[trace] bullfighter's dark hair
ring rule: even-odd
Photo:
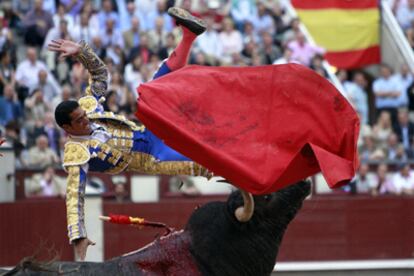
[[[57,124],[61,127],[66,124],[70,125],[71,123],[71,119],[70,115],[75,109],[79,107],[79,106],[78,102],[71,100],[67,100],[69,101],[64,101],[62,102],[56,107],[55,112],[55,119]]]

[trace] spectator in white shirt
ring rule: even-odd
[[[242,30],[244,22],[247,20],[250,21],[253,19],[256,14],[257,9],[256,5],[256,1],[252,0],[233,0],[235,1],[231,1],[231,5],[230,14],[234,21],[238,30]]]
[[[102,10],[98,13],[99,27],[101,30],[106,28],[108,20],[112,20],[114,25],[114,29],[119,29],[119,16],[113,9],[112,1],[110,0],[103,0],[102,3]]]
[[[122,49],[124,45],[123,38],[121,32],[117,31],[115,28],[115,22],[113,19],[109,18],[106,22],[106,26],[104,30],[101,34],[101,39],[104,47],[109,47],[120,46]]]
[[[26,59],[21,62],[17,67],[16,74],[15,78],[19,86],[27,87],[31,91],[38,86],[38,75],[39,71],[44,70],[49,72],[48,68],[47,68],[46,64],[39,60],[38,61],[36,49],[32,47],[28,47],[26,54]],[[50,75],[49,73],[49,77],[51,77]]]
[[[254,26],[256,33],[261,34],[262,32],[266,32],[271,33],[272,37],[275,32],[275,28],[273,20],[271,16],[269,15],[263,2],[259,1],[257,5],[257,11],[256,15],[252,18],[252,22]]]
[[[74,26],[74,18],[70,15],[66,13],[66,9],[64,5],[62,4],[61,3],[58,7],[58,11],[57,13],[53,15],[54,27],[59,26],[60,22],[63,20],[65,20],[67,22],[67,26],[69,30],[72,30]]]
[[[81,19],[79,21],[75,23],[72,33],[71,32],[74,41],[79,41],[83,40],[87,43],[89,43],[92,41],[92,37],[99,31],[95,28],[94,28],[92,24],[88,24],[90,23],[90,18],[88,13],[84,12],[80,15],[79,19]]]
[[[404,3],[400,4],[396,10],[396,18],[400,25],[404,30],[410,28],[411,24],[414,19],[414,0],[407,0],[407,3]]]
[[[232,62],[232,58],[233,54],[240,54],[243,48],[243,45],[241,33],[237,30],[234,29],[234,25],[230,17],[228,17],[223,20],[223,31],[218,35],[222,45],[222,49],[221,62],[225,64],[229,64]]]
[[[206,58],[208,63],[216,65],[222,54],[222,45],[219,37],[219,33],[213,28],[214,23],[214,19],[211,17],[205,17],[206,27],[206,31],[197,38],[195,46],[199,50],[204,54]]]
[[[395,174],[395,175],[393,179],[394,189],[394,193],[399,195],[402,194],[413,195],[414,193],[414,174],[411,170],[409,164],[405,163],[406,164],[401,164],[399,167],[399,172]]]
[[[394,125],[397,120],[397,108],[402,106],[403,99],[407,96],[403,95],[403,91],[402,84],[392,77],[392,70],[388,65],[382,64],[380,68],[380,77],[376,79],[373,83],[373,90],[376,99],[375,104],[377,111],[377,117],[383,111],[387,111],[391,113],[392,121]]]
[[[401,65],[399,73],[394,74],[393,76],[396,80],[398,82],[401,84],[402,93],[401,102],[400,104],[403,106],[407,106],[408,104],[408,97],[407,90],[411,85],[413,82],[413,75],[410,69],[407,64],[402,64],[404,65]]]

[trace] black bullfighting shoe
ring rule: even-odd
[[[195,34],[199,35],[205,31],[206,27],[206,26],[205,22],[198,18],[193,16],[187,11],[183,9],[176,7],[172,7],[168,9],[168,14],[175,19],[177,25],[181,25],[185,27]]]

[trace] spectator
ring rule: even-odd
[[[127,192],[124,184],[122,184],[118,183],[114,185],[115,187],[114,191],[115,195],[115,198],[118,203],[122,203],[125,202],[127,196]]]
[[[60,150],[59,146],[59,141],[61,134],[60,129],[56,127],[54,116],[52,112],[46,112],[44,121],[38,121],[33,130],[28,133],[29,135],[27,143],[28,147],[34,145],[36,140],[38,136],[44,135],[48,137],[49,145],[54,152],[58,154]]]
[[[133,60],[136,56],[140,56],[141,60],[143,64],[148,64],[150,61],[151,56],[155,54],[149,46],[148,34],[143,33],[140,38],[140,44],[137,46],[131,49],[128,60],[129,61]]]
[[[38,196],[45,197],[55,197],[59,196],[61,197],[65,197],[65,185],[66,187],[65,179],[56,175],[55,170],[52,166],[47,166],[44,171],[40,174],[36,174],[32,176],[32,177],[27,184],[26,189],[26,196],[30,197],[35,196],[40,197]]]
[[[398,118],[397,123],[394,127],[394,131],[397,135],[399,140],[407,151],[410,149],[410,145],[412,140],[414,136],[414,125],[413,123],[409,121],[409,117],[408,110],[404,108],[402,108],[398,110]]]
[[[140,22],[138,18],[134,16],[131,20],[131,28],[124,32],[123,35],[125,53],[128,54],[133,47],[135,47],[139,46],[140,42]]]
[[[13,38],[11,30],[7,27],[2,24],[1,24],[2,22],[0,21],[0,52],[7,50],[10,46],[11,43],[12,45]],[[0,19],[3,17],[1,15]]]
[[[398,22],[403,29],[406,29],[410,27],[412,22],[414,19],[414,0],[407,0],[407,2],[399,5],[396,11],[396,17]]]
[[[12,8],[13,10],[17,15],[20,19],[23,19],[26,14],[31,10],[32,10],[34,2],[33,0],[23,0],[25,1],[19,0],[12,0]]]
[[[376,185],[374,189],[371,190],[371,194],[375,196],[381,194],[387,194],[391,193],[392,189],[393,189],[392,176],[388,174],[388,168],[387,164],[383,163],[382,163],[378,165],[375,177],[375,181]]]
[[[373,90],[376,99],[375,104],[377,111],[377,117],[382,111],[386,111],[390,112],[393,123],[395,123],[397,118],[397,108],[401,106],[402,99],[406,97],[403,95],[402,86],[396,79],[391,76],[392,72],[391,68],[387,65],[384,64],[380,66],[380,77],[376,79],[373,83]]]
[[[286,45],[295,39],[297,33],[300,33],[300,22],[299,18],[293,18],[290,22],[290,23],[286,30],[282,33],[277,36],[281,37],[281,41],[282,45]]]
[[[34,0],[34,8],[29,11],[24,18],[23,23],[25,30],[25,41],[28,45],[41,47],[44,43],[45,38],[47,33],[53,26],[53,22],[52,15],[47,11],[43,10],[43,0]]]
[[[310,65],[311,60],[315,54],[324,54],[325,50],[323,48],[316,46],[311,45],[309,42],[307,42],[305,37],[302,32],[297,32],[294,40],[288,43],[288,47],[293,51],[292,56],[292,58],[298,61],[302,64],[308,66]]]
[[[278,42],[281,42],[282,38],[282,34],[285,32],[288,27],[286,23],[287,22],[284,17],[285,11],[284,12],[284,7],[282,7],[282,3],[278,1],[269,1],[272,2],[268,4],[269,8],[269,12],[273,20],[273,22],[275,29],[275,37]]]
[[[28,93],[28,91],[33,91],[38,85],[38,76],[40,71],[43,70],[47,72],[49,71],[45,63],[39,60],[38,59],[36,49],[28,46],[26,53],[26,59],[21,62],[18,66],[16,72],[16,78],[17,84],[22,88],[26,88]],[[48,77],[52,78],[52,76],[48,73]]]
[[[72,36],[75,41],[79,41],[83,40],[88,43],[90,43],[94,34],[98,33],[98,30],[94,28],[92,24],[89,24],[90,20],[89,16],[91,16],[87,13],[85,12],[80,15],[79,20],[79,21],[74,24],[74,27],[72,31]]]
[[[273,64],[277,65],[278,64],[296,63],[298,63],[297,61],[292,58],[293,52],[290,48],[286,47],[283,52],[283,56],[273,61]]]
[[[81,8],[80,13],[75,14],[74,17],[75,24],[80,24],[81,16],[85,14],[88,18],[89,19],[88,24],[89,25],[91,29],[99,31],[100,29],[101,31],[98,15],[96,11],[95,11],[91,1],[86,1],[82,7]],[[73,0],[68,0],[71,1]]]
[[[69,30],[73,30],[74,26],[74,17],[67,13],[65,12],[67,11],[65,5],[61,4],[60,3],[58,7],[58,11],[55,15],[53,12],[52,14],[54,14],[53,17],[54,27],[59,26],[62,21],[65,21]]]
[[[123,43],[123,38],[121,33],[115,29],[115,23],[114,19],[110,18],[108,18],[106,22],[105,27],[103,32],[101,32],[101,37],[102,43],[105,48],[111,47],[115,47],[117,45],[123,48],[124,42]]]
[[[363,135],[362,139],[363,143],[361,145],[358,150],[360,159],[365,162],[374,161],[380,161],[385,160],[386,156],[384,150],[381,148],[377,147],[374,141],[374,138],[372,134],[368,132]]]
[[[206,27],[206,31],[198,37],[195,43],[195,47],[203,53],[206,57],[207,62],[214,65],[217,65],[222,54],[222,45],[218,33],[213,27],[214,22],[212,17],[205,17]]]
[[[236,25],[236,28],[241,31],[243,27],[244,22],[249,21],[253,19],[257,12],[256,4],[255,2],[257,1],[247,0],[235,0],[230,2],[233,4],[231,5],[230,14]]]
[[[155,23],[155,28],[150,30],[148,33],[150,48],[155,52],[159,52],[166,43],[166,39],[167,33],[164,29],[164,18],[160,16],[156,18]]]
[[[261,42],[261,39],[259,35],[255,32],[254,27],[252,22],[248,21],[247,20],[244,24],[242,35],[243,37],[243,43],[246,44],[250,42],[259,43]]]
[[[166,36],[166,42],[158,52],[157,55],[161,61],[165,59],[171,54],[176,47],[175,35],[172,33],[168,33]]]
[[[347,91],[347,95],[352,105],[360,115],[361,121],[364,124],[368,124],[369,119],[369,115],[368,106],[369,108],[367,91],[366,91],[368,84],[365,75],[361,72],[356,72],[353,77],[353,85],[349,85]]]
[[[113,26],[113,29],[117,31],[120,27],[119,20],[119,16],[113,9],[112,1],[110,0],[103,0],[102,3],[102,10],[98,13],[99,29],[103,30],[107,28],[107,22],[110,21]]]
[[[392,127],[391,116],[389,112],[385,111],[382,111],[376,123],[373,127],[373,133],[376,140],[381,147],[385,147],[386,141],[393,131]]]
[[[259,55],[260,63],[265,59],[265,56],[262,57],[259,53],[259,48],[258,44],[257,44],[252,40],[245,44],[241,54],[242,54],[242,56],[245,61],[245,63],[250,65],[253,64],[253,58]],[[263,55],[265,55],[266,54],[262,52]],[[262,49],[260,49],[262,51],[264,50]]]
[[[112,75],[111,81],[108,89],[114,91],[116,96],[116,101],[118,105],[118,106],[122,106],[126,104],[127,100],[127,97],[129,93],[128,87],[126,86],[124,82],[121,74],[117,71],[115,71]]]
[[[23,112],[22,107],[19,101],[18,101],[16,92],[11,84],[6,84],[4,88],[4,92],[3,96],[0,96],[0,125],[4,126],[10,122],[13,121],[20,122],[23,116]]]
[[[111,90],[107,93],[106,97],[106,101],[103,103],[103,107],[105,111],[116,113],[119,113],[119,109],[120,107],[117,102],[117,96],[115,91]]]
[[[60,161],[59,157],[56,154],[48,145],[48,139],[46,135],[40,135],[36,140],[36,144],[35,146],[30,148],[28,153],[29,163],[28,165],[32,168],[44,168],[48,166],[58,164]]]
[[[37,89],[39,89],[43,91],[43,95],[44,99],[47,103],[51,103],[54,98],[56,97],[61,93],[61,89],[57,82],[55,82],[53,78],[48,78],[48,72],[44,70],[40,70],[38,74],[38,85]]]
[[[376,186],[375,177],[370,173],[369,172],[369,165],[365,163],[362,163],[358,169],[358,173],[355,179],[354,180],[356,187],[357,192],[358,194],[363,193],[370,193]]]
[[[92,38],[91,45],[90,45],[91,47],[94,51],[101,59],[105,59],[107,54],[107,52],[106,48],[103,44],[102,38],[98,35],[94,35]],[[80,67],[80,64],[79,65]],[[108,64],[107,65],[108,67]]]
[[[398,136],[394,133],[392,133],[388,136],[387,141],[387,143],[384,148],[386,149],[387,153],[387,159],[391,161],[395,161],[398,160],[398,155],[401,155],[400,150],[401,149],[399,149],[401,145],[398,140]]]
[[[393,78],[395,78],[397,82],[401,84],[402,87],[401,87],[403,95],[402,94],[400,106],[406,106],[408,105],[408,101],[407,90],[411,85],[413,82],[413,75],[410,70],[410,69],[407,64],[403,64],[400,69],[400,72],[394,75]]]
[[[145,23],[146,26],[145,26],[144,30],[149,31],[154,30],[156,27],[156,22],[159,17],[163,18],[163,30],[168,33],[169,32],[173,31],[174,25],[171,15],[170,17],[167,12],[167,7],[166,0],[159,0],[154,2],[156,2],[156,8],[147,15],[147,19]]]
[[[33,128],[36,123],[40,124],[44,121],[45,115],[47,112],[51,111],[51,109],[49,105],[51,103],[48,103],[44,100],[43,95],[43,91],[39,89],[35,89],[30,97],[27,98],[25,102],[25,116],[26,118],[25,125],[30,128]]]
[[[72,89],[70,85],[66,84],[62,86],[61,93],[56,96],[52,101],[50,110],[54,111],[56,107],[60,102],[68,100],[73,99],[72,94]]]
[[[118,12],[120,21],[120,30],[121,32],[125,32],[131,29],[132,27],[132,22],[133,18],[135,18],[139,20],[137,13],[136,6],[134,2],[135,1],[127,1],[129,2],[122,0],[116,0],[116,4],[118,8]]]
[[[136,100],[137,97],[137,93],[135,90],[144,80],[142,75],[141,72],[142,62],[141,58],[138,54],[132,61],[132,62],[127,64],[125,68],[124,78],[126,83],[129,88],[129,90],[134,92],[133,93]]]
[[[328,74],[323,65],[323,63],[324,59],[322,55],[318,54],[317,54],[311,59],[310,68],[319,74],[323,77],[328,78]]]
[[[56,65],[56,55],[47,50],[47,45],[53,40],[65,39],[72,40],[73,38],[72,34],[73,26],[70,30],[68,27],[68,22],[64,19],[63,19],[57,23],[53,28],[48,31],[43,47],[43,56],[45,57],[47,65],[50,70],[54,70]]]
[[[264,31],[260,34],[262,34],[262,46],[259,51],[260,56],[261,54],[262,64],[272,64],[274,60],[275,60],[280,57],[281,57],[282,54],[280,49],[273,43],[273,38],[271,34],[265,31]]]
[[[3,91],[5,86],[8,82],[9,83],[14,86],[15,82],[15,71],[12,63],[11,62],[10,52],[4,50],[0,52],[0,96],[3,95]]]
[[[395,156],[393,161],[399,163],[403,162],[407,162],[408,160],[408,156],[407,152],[402,144],[398,144]]]
[[[275,33],[275,28],[274,23],[272,18],[269,14],[266,9],[266,7],[263,1],[258,1],[256,14],[251,18],[254,28],[255,32],[260,35],[264,32],[265,32],[269,33],[272,37]]]
[[[414,176],[413,172],[412,172],[409,164],[405,163],[404,163],[400,165],[399,166],[399,170],[395,175],[393,179],[393,189],[392,193],[395,194],[399,195],[403,194],[412,195],[414,194]]]
[[[220,58],[223,64],[230,64],[232,60],[233,54],[240,54],[243,48],[242,37],[239,31],[234,29],[233,21],[228,17],[223,20],[223,28],[219,35],[219,39],[222,45],[222,54]]]
[[[414,51],[414,28],[412,27],[405,30],[405,35],[409,44],[412,50],[413,49]]]

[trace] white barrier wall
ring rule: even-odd
[[[10,202],[14,201],[15,197],[15,180],[14,176],[15,170],[15,157],[12,148],[0,147],[0,152],[3,156],[0,157],[0,202]]]

